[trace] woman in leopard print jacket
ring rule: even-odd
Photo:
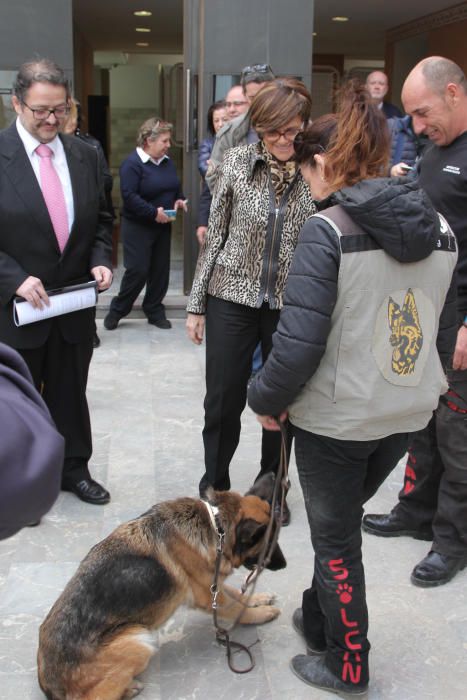
[[[219,490],[230,489],[229,465],[240,439],[240,417],[246,402],[246,393],[255,346],[261,342],[263,362],[269,353],[278,319],[290,264],[301,227],[316,210],[311,195],[294,161],[293,139],[310,119],[311,98],[304,84],[294,79],[280,79],[269,83],[259,91],[250,108],[250,120],[260,139],[258,143],[230,149],[226,154],[220,170],[214,194],[205,244],[201,249],[188,306],[187,330],[190,338],[197,344],[202,343],[206,318],[206,384],[204,440],[206,470],[198,486],[202,496],[209,485]],[[263,431],[260,475],[277,470],[280,451],[280,434]],[[286,525],[290,516],[287,510],[284,518]]]

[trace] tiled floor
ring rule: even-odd
[[[186,338],[182,320],[174,320],[172,331],[161,331],[139,319],[123,320],[116,331],[106,332],[98,320],[102,344],[93,357],[88,393],[94,434],[93,475],[109,487],[113,501],[105,507],[90,506],[63,492],[39,528],[27,529],[0,544],[0,700],[38,700],[43,697],[37,684],[35,664],[38,626],[81,559],[92,546],[121,522],[141,513],[155,502],[180,495],[195,495],[202,468],[202,440],[204,350],[191,344]],[[370,616],[371,664],[370,700],[465,700],[467,684],[467,570],[443,588],[422,590],[409,584],[410,569],[427,553],[428,543],[408,539],[384,540],[364,534],[364,548]],[[313,700],[332,696],[302,684],[287,667],[291,656],[304,651],[303,644],[291,627],[290,618],[311,575],[312,553],[300,489],[293,464],[289,499],[293,517],[291,526],[281,532],[281,543],[288,560],[287,570],[264,574],[257,589],[274,591],[283,612],[279,619],[263,627],[238,629],[237,638],[252,643],[257,667],[246,675],[234,675],[227,667],[224,650],[216,644],[210,617],[182,608],[156,636],[158,650],[143,678],[145,687],[140,700]],[[248,409],[244,414],[242,440],[232,465],[233,488],[245,491],[257,470],[259,426]],[[395,501],[402,477],[401,464],[374,499],[369,511],[386,511]]]

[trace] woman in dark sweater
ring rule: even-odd
[[[149,323],[164,329],[172,327],[165,315],[165,308],[162,301],[168,289],[170,265],[171,222],[175,218],[167,215],[166,210],[186,209],[180,182],[173,163],[167,154],[171,144],[172,125],[157,118],[151,118],[143,123],[139,130],[136,149],[122,164],[120,170],[120,184],[123,203],[121,215],[121,227],[123,242],[125,272],[118,295],[112,300],[109,312],[103,321],[106,330],[114,330],[122,317],[128,315],[141,290],[147,285],[142,307]]]

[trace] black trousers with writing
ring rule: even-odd
[[[409,452],[403,487],[399,495],[399,501],[393,511],[412,527],[432,526],[434,537],[432,549],[441,554],[460,558],[467,554],[467,371],[463,371],[451,371],[448,376],[450,388],[458,395],[452,397],[448,394],[444,396],[427,427],[411,436],[409,443]]]
[[[371,441],[338,440],[299,429],[293,426],[297,467],[304,498],[315,556],[312,586],[303,593],[302,604],[305,637],[312,646],[326,646],[325,664],[340,679],[355,687],[367,685],[369,676],[368,657],[370,646],[367,635],[368,623],[362,550],[361,522],[364,502],[372,497],[407,449],[407,434],[398,434]]]

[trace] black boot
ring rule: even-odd
[[[362,523],[362,528],[364,531],[374,535],[386,537],[409,536],[418,540],[433,541],[433,532],[431,527],[427,526],[418,528],[410,525],[407,523],[395,513],[392,512],[388,514],[369,514],[364,516]]]
[[[411,577],[411,582],[415,585],[422,587],[434,587],[442,585],[450,581],[458,572],[463,570],[467,565],[467,555],[459,558],[449,556],[432,551],[414,568]]]

